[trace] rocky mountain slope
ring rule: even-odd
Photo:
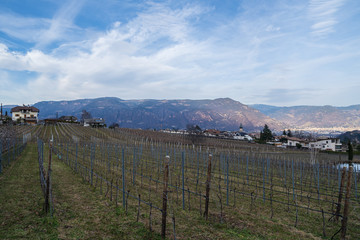
[[[333,128],[356,129],[360,129],[360,105],[354,105],[346,107],[322,106],[305,106],[283,107],[278,107],[266,105],[257,104],[255,105],[249,105],[252,107],[259,110],[259,111],[268,116],[279,121],[280,121],[293,128],[300,128],[304,129],[311,128]]]
[[[114,123],[118,123],[120,127],[139,128],[146,129],[150,128],[161,129],[167,128],[184,129],[187,124],[198,124],[201,128],[206,129],[215,128],[221,130],[237,130],[241,123],[246,131],[252,131],[262,129],[265,124],[269,124],[270,128],[280,130],[284,128],[283,124],[248,106],[228,98],[223,98],[212,100],[124,100],[117,98],[108,98],[85,99],[70,101],[47,101],[36,103],[34,106],[40,109],[40,118],[54,118],[57,112],[59,117],[63,115],[73,115],[80,118],[83,109],[91,113],[93,117],[103,117],[108,125]]]
[[[340,135],[339,136],[340,140],[343,142],[347,142],[349,141],[353,143],[360,144],[360,130],[354,130],[356,131],[347,132]]]

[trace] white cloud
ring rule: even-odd
[[[338,22],[336,19],[336,14],[343,5],[346,0],[310,0],[309,5],[309,15],[311,19],[314,23],[311,27],[313,35],[318,36],[324,36],[334,31],[334,27]]]
[[[266,31],[269,32],[271,32],[276,31],[274,32],[279,31],[280,31],[280,27],[274,27],[273,25],[269,25],[266,27]]]
[[[54,41],[64,40],[65,35],[66,31],[80,31],[81,29],[77,27],[73,24],[73,21],[76,16],[81,8],[85,0],[78,0],[76,1],[69,1],[65,2],[50,22],[50,26],[40,34],[39,38],[35,47],[40,49],[46,46]]]
[[[12,52],[4,45],[0,45],[0,68],[9,70],[38,72],[39,76],[35,81],[30,81],[25,89],[30,90],[28,94],[34,95],[40,98],[73,98],[93,96],[112,95],[118,96],[122,94],[129,98],[136,98],[135,94],[131,97],[130,92],[138,94],[149,91],[151,86],[159,90],[166,89],[166,85],[174,79],[180,79],[175,76],[182,66],[177,66],[177,62],[173,62],[169,59],[176,59],[189,53],[193,50],[196,52],[191,43],[187,43],[190,28],[186,19],[201,12],[197,6],[193,9],[189,7],[182,9],[174,10],[156,5],[147,12],[139,14],[139,16],[126,24],[114,23],[112,28],[96,39],[86,43],[86,49],[77,48],[77,44],[60,46],[63,52],[67,52],[66,47],[77,49],[76,53],[58,56],[56,50],[49,54],[35,49],[23,54],[18,52]],[[173,40],[164,45],[159,49],[149,53],[143,50],[151,43],[164,37]],[[37,45],[47,45],[61,32],[56,26],[48,31],[43,41],[39,41]],[[174,51],[177,47],[181,52]],[[183,47],[188,46],[189,50]],[[137,88],[137,90],[128,91]]]
[[[7,85],[9,92],[15,92],[29,101],[71,99],[113,96],[129,99],[148,98],[204,98],[231,97],[246,103],[259,103],[259,101],[277,101],[281,98],[271,97],[277,89],[285,89],[283,95],[289,97],[299,91],[294,103],[304,101],[301,96],[310,96],[308,86],[321,86],[326,84],[323,79],[319,79],[318,69],[327,65],[354,58],[353,62],[360,57],[358,51],[354,51],[357,40],[347,41],[340,45],[308,41],[294,26],[301,26],[307,17],[294,17],[289,6],[263,18],[254,17],[250,19],[248,15],[241,12],[234,18],[224,19],[220,22],[212,21],[212,25],[204,31],[194,23],[208,13],[209,9],[196,5],[187,5],[181,8],[171,7],[167,4],[148,3],[144,11],[127,21],[114,20],[108,29],[88,35],[79,36],[87,30],[74,25],[74,20],[81,8],[81,4],[75,4],[74,9],[62,8],[51,20],[41,19],[31,19],[39,29],[43,37],[34,40],[36,46],[24,53],[14,51],[5,44],[0,44],[0,67],[10,80],[19,71],[28,71],[37,73],[33,78],[20,84]],[[310,10],[313,22],[313,34],[318,33],[327,34],[332,31],[337,21],[333,16],[340,5],[332,6],[326,14],[321,11],[326,8],[317,1],[313,1],[312,10],[297,6],[295,13]],[[52,43],[57,42],[59,38],[68,39],[55,48]],[[332,82],[339,78],[347,78],[345,73],[333,78]],[[74,38],[72,30],[79,31]],[[325,78],[330,74],[323,74]]]
[[[0,31],[14,38],[20,39],[20,40],[28,42],[34,42],[38,41],[40,35],[40,31],[47,28],[50,24],[50,20],[43,18],[33,18],[20,16],[16,14],[10,13],[0,13]]]

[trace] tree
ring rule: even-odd
[[[82,110],[81,118],[81,122],[84,122],[85,119],[91,119],[92,117],[92,115],[88,112],[86,110]]]
[[[113,123],[108,127],[111,129],[119,128],[119,124],[117,123]]]
[[[264,128],[260,133],[260,140],[261,142],[265,142],[273,140],[273,135],[267,124],[265,124]]]
[[[192,143],[193,144],[201,142],[203,139],[203,134],[202,130],[198,125],[192,124],[188,124],[186,125],[187,135],[188,137]]]
[[[287,132],[287,136],[289,137],[293,137],[293,135],[290,129],[288,129]]]
[[[287,135],[286,131],[284,129],[282,135],[285,136]]]
[[[349,140],[348,145],[348,159],[351,163],[353,159],[353,148],[351,143]]]

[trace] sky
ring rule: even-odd
[[[211,99],[228,97],[246,104],[266,104],[280,106],[309,105],[325,105],[344,106],[360,104],[360,1],[356,0],[195,0],[143,1],[116,0],[0,0],[0,101],[4,104],[31,104],[41,101],[107,97],[118,97],[122,99]]]

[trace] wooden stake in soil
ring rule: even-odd
[[[112,201],[113,191],[113,179],[111,179],[110,188],[110,201]]]
[[[206,220],[208,220],[209,201],[210,188],[211,178],[211,162],[212,156],[213,155],[209,154],[208,167],[207,174],[206,189],[206,193],[205,210],[204,215]]]
[[[200,217],[202,214],[202,195],[200,190],[199,194],[199,198],[200,208]]]
[[[190,211],[191,210],[190,201],[190,192],[189,188],[187,188],[188,194],[188,210]]]
[[[164,174],[164,178],[163,195],[163,199],[162,218],[162,229],[161,235],[165,240],[166,230],[166,226],[167,208],[167,192],[168,184],[169,166],[169,161],[170,157],[168,156],[167,155],[165,159]]]
[[[270,199],[271,213],[270,219],[272,219],[274,214],[273,203],[273,185],[271,180],[270,193]]]
[[[348,176],[348,180],[346,190],[345,203],[343,216],[341,230],[341,240],[345,240],[348,219],[349,207],[350,201],[349,203],[351,191],[351,184],[353,168],[352,166],[349,166]]]
[[[234,193],[234,201],[233,205],[235,208],[236,204],[236,189],[235,187],[233,191]]]
[[[128,212],[128,199],[130,191],[130,190],[127,191],[126,202],[125,200],[126,204],[125,203],[126,207],[125,205],[126,212],[126,216]]]
[[[296,209],[296,216],[295,223],[294,227],[296,228],[298,223],[298,209],[297,200],[297,196],[295,196],[295,200],[294,201]]]
[[[116,198],[115,196],[116,200],[116,207],[118,207],[118,178],[116,181]]]
[[[324,211],[322,207],[321,210],[322,215],[323,227],[323,237],[326,237],[326,227],[325,220]]]
[[[219,183],[219,194],[217,195],[219,199],[220,207],[220,223],[223,223],[223,210],[222,199],[221,190],[221,186]]]
[[[140,205],[141,197],[139,193],[138,197],[139,197],[138,202],[138,206],[137,219],[137,223],[139,221],[140,211]]]
[[[338,221],[341,209],[341,205],[343,193],[343,188],[345,183],[346,167],[343,167],[341,178],[341,182],[339,192],[338,201],[336,210],[335,215],[335,220]]]
[[[175,226],[175,216],[174,215],[172,216],[173,228],[174,240],[176,240],[176,232],[175,229],[176,231]]]
[[[46,186],[47,188],[46,187],[45,204],[45,212],[48,213],[50,209],[50,183],[51,171],[52,153],[52,142],[50,142],[49,151],[49,159],[48,172],[46,181],[47,181]]]

